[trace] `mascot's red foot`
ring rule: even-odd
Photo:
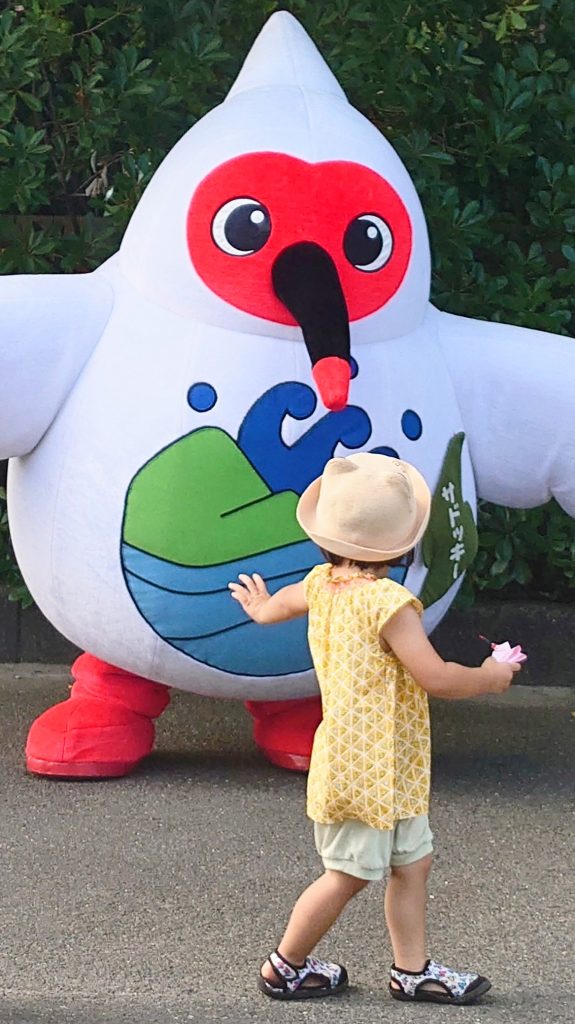
[[[309,767],[314,736],[322,717],[321,701],[319,697],[306,699],[274,702],[246,702],[246,707],[254,719],[254,740],[268,759],[275,765],[292,770],[306,772]]]
[[[82,654],[71,667],[74,680],[69,699],[50,708],[35,721],[30,730],[26,747],[27,768],[30,772],[46,776],[66,778],[106,778],[122,776],[130,772],[138,762],[153,750],[155,736],[154,719],[164,711],[170,700],[169,688],[121,670],[88,654]]]

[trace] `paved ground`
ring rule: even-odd
[[[356,987],[339,1000],[290,1006],[273,1004],[258,993],[253,980],[260,960],[275,941],[294,898],[319,869],[304,812],[304,778],[269,767],[251,744],[249,723],[240,705],[177,695],[160,726],[158,752],[134,777],[109,783],[55,783],[27,776],[21,765],[26,726],[41,709],[65,694],[65,669],[0,665],[1,750],[0,843],[1,938],[0,945],[0,1023],[5,1024],[281,1024],[367,1024],[465,1020],[466,1024],[565,1024],[574,1020],[573,757],[575,691],[517,687],[504,699],[434,706],[435,777],[432,820],[438,851],[430,889],[430,935],[435,956],[481,970],[493,978],[494,989],[481,1006],[462,1009],[408,1006],[389,1002],[385,989],[390,953],[381,915],[381,886],[373,885],[356,900],[323,949],[346,963]]]

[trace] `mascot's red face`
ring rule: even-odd
[[[406,208],[395,190],[374,171],[353,162],[335,161],[313,164],[278,153],[254,153],[237,157],[217,167],[198,186],[190,204],[187,226],[188,247],[193,264],[202,281],[226,302],[248,313],[277,323],[301,326],[322,400],[328,408],[337,409],[346,405],[349,380],[349,323],[379,310],[397,292],[408,268],[412,245],[411,223]]]

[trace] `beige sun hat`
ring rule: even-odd
[[[344,557],[361,561],[386,561],[399,557],[412,549],[422,537],[428,524],[431,504],[431,494],[423,476],[411,465],[403,460],[375,453],[359,453],[348,457],[331,459],[326,465],[322,475],[310,484],[300,497],[296,513],[300,526],[320,548]]]

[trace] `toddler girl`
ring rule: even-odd
[[[432,835],[427,818],[430,775],[430,733],[427,695],[455,699],[505,691],[520,666],[487,658],[479,668],[444,662],[429,642],[421,623],[422,604],[406,589],[387,577],[389,567],[410,559],[428,524],[431,496],[423,477],[408,462],[378,454],[365,453],[330,460],[321,476],[302,495],[297,508],[298,522],[327,558],[301,582],[270,594],[260,576],[241,575],[229,588],[249,616],[259,624],[276,623],[309,613],[309,643],[322,697],[323,719],[315,735],[308,780],[307,813],[314,822],[316,848],[323,861],[324,872],[297,900],[282,940],[261,968],[259,984],[265,994],[276,999],[295,1000],[337,994],[349,984],[345,967],[313,957],[312,952],[353,895],[390,870],[385,897],[385,913],[394,955],[389,987],[393,999],[461,1004],[472,1003],[492,986],[485,977],[448,968],[426,956],[426,883],[432,860]]]

